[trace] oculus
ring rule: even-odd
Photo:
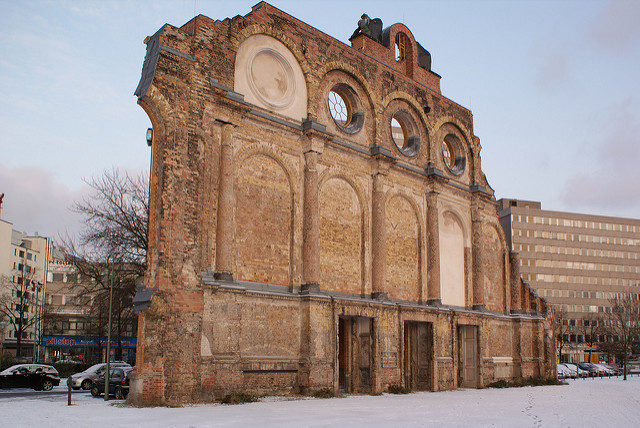
[[[443,162],[448,170],[455,175],[460,175],[465,171],[466,159],[464,155],[464,151],[461,143],[457,136],[453,134],[448,134],[443,140],[441,146],[442,156]]]
[[[337,127],[342,131],[349,134],[354,134],[362,128],[364,121],[364,115],[361,110],[359,100],[354,90],[348,84],[340,83],[333,86],[329,92],[327,99],[328,110]]]
[[[392,117],[390,123],[390,130],[393,141],[399,151],[406,156],[415,156],[418,152],[420,144],[420,139],[417,126],[412,116],[407,112],[403,110],[398,110]]]

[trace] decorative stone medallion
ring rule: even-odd
[[[268,48],[264,48],[257,51],[247,63],[247,78],[251,89],[255,96],[265,103],[275,108],[284,108],[290,105],[294,101],[295,87],[295,81],[292,67],[282,55],[274,49]]]

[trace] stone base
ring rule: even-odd
[[[428,299],[426,302],[427,305],[432,306],[442,306],[442,300],[440,299]]]

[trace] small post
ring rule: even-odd
[[[68,406],[70,406],[72,405],[71,400],[72,382],[72,378],[71,374],[68,378],[67,382],[68,390]]]

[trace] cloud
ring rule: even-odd
[[[611,109],[611,117],[605,130],[605,136],[598,141],[597,149],[594,155],[598,157],[596,167],[589,171],[584,171],[569,178],[565,184],[562,199],[570,206],[603,210],[608,212],[637,217],[640,210],[640,117],[637,106],[629,99]]]
[[[640,2],[630,0],[626,1],[620,0],[616,1],[610,0],[595,18],[590,27],[589,34],[591,38],[597,46],[611,52],[619,52],[633,47],[640,43]]]
[[[2,205],[1,215],[3,220],[13,223],[13,228],[31,234],[37,232],[41,235],[52,237],[55,241],[60,236],[64,236],[67,232],[72,235],[76,234],[81,226],[81,218],[69,209],[74,202],[80,198],[88,189],[72,190],[55,179],[53,173],[37,167],[25,167],[11,168],[0,165],[0,192],[5,194]]]

